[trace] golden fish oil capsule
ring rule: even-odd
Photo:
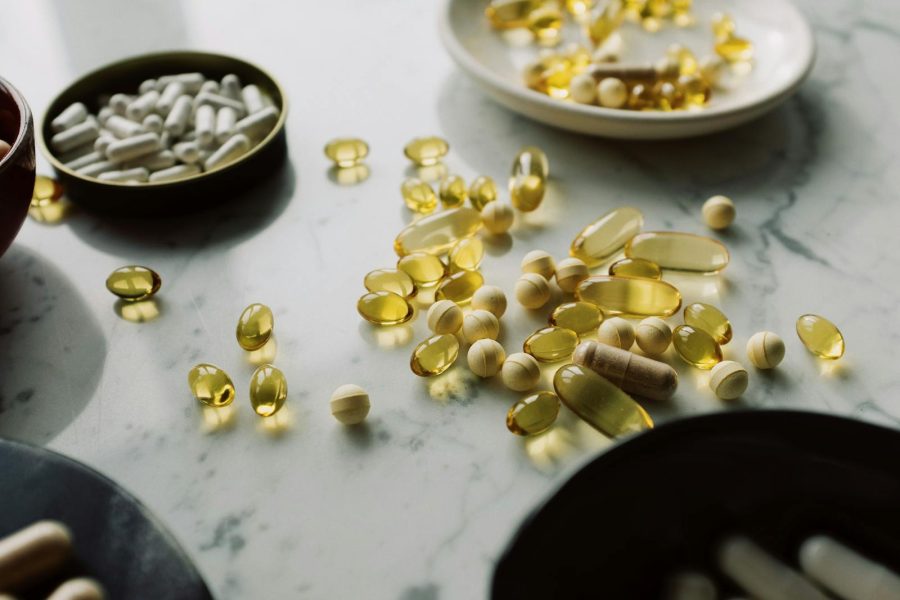
[[[544,198],[546,181],[549,176],[549,164],[545,153],[537,147],[528,146],[521,149],[513,162],[509,186],[511,204],[517,209],[523,212],[530,212],[538,208]]]
[[[409,178],[404,181],[401,186],[401,190],[402,196],[407,207],[415,212],[422,214],[428,214],[434,211],[437,206],[437,198],[433,190],[429,184],[417,178]]]
[[[753,57],[754,51],[752,42],[750,40],[733,35],[727,37],[716,42],[714,49],[717,54],[728,62],[732,63],[750,61]]]
[[[578,343],[578,336],[575,331],[561,327],[552,326],[539,330],[528,337],[523,344],[523,351],[541,362],[554,362],[570,359]]]
[[[467,187],[463,178],[457,175],[451,174],[444,178],[440,184],[439,195],[442,206],[446,209],[453,208],[457,208],[463,206],[468,197]]]
[[[397,264],[397,268],[408,275],[413,281],[417,287],[431,287],[437,284],[446,274],[446,267],[437,256],[424,252],[414,252],[400,258]]]
[[[678,43],[670,45],[666,52],[666,56],[674,61],[678,66],[678,71],[679,75],[692,75],[698,72],[698,62],[695,56],[691,50],[684,46]]]
[[[467,207],[445,211],[420,219],[404,228],[396,237],[394,243],[395,251],[400,257],[419,251],[437,255],[445,253],[460,239],[474,235],[482,226],[481,215],[477,210]]]
[[[618,0],[611,0],[595,18],[589,23],[588,32],[590,38],[595,47],[602,45],[612,33],[618,30],[625,18],[626,12],[622,3]]]
[[[415,138],[404,147],[404,152],[405,156],[418,166],[430,166],[436,164],[442,160],[449,150],[449,144],[442,138],[435,136],[429,136],[427,137]]]
[[[411,277],[406,273],[398,269],[378,269],[370,272],[364,277],[364,285],[368,291],[373,292],[385,291],[392,292],[404,298],[411,298],[415,296],[417,292],[417,288]]]
[[[639,233],[643,225],[643,216],[640,210],[626,206],[613,209],[584,228],[573,240],[570,247],[570,255],[582,260],[589,266],[596,266],[620,250],[626,243],[630,239]]]
[[[587,14],[592,10],[595,4],[595,0],[565,0],[565,7],[570,14],[577,17]]]
[[[236,329],[236,338],[238,343],[244,350],[251,351],[261,348],[270,340],[274,327],[274,317],[270,308],[263,304],[255,303],[246,307],[241,314]]]
[[[811,314],[805,314],[798,318],[796,325],[796,330],[804,346],[812,353],[821,358],[832,360],[838,359],[844,354],[845,344],[843,336],[837,327],[831,322],[822,316]]]
[[[686,306],[684,310],[684,323],[698,329],[701,329],[709,333],[718,344],[723,345],[727,344],[732,338],[733,333],[731,324],[727,317],[717,308],[711,305],[697,302]]]
[[[595,304],[603,311],[604,315],[623,315],[637,317],[659,316],[664,317],[674,314],[681,306],[681,294],[675,287],[664,281],[642,278],[602,276],[591,276],[579,284],[575,294],[577,299]]]
[[[634,277],[660,280],[662,276],[661,268],[657,264],[647,260],[634,258],[623,258],[611,264],[608,271],[609,275],[620,277]]]
[[[134,265],[119,268],[112,272],[106,280],[106,286],[109,291],[120,298],[127,301],[137,301],[144,300],[154,295],[161,288],[161,277],[154,271],[146,267]]]
[[[561,401],[587,423],[602,433],[611,437],[617,437],[653,428],[652,420],[645,410],[625,392],[600,375],[581,365],[569,364],[559,368],[554,377],[554,388]]]
[[[564,303],[554,309],[549,319],[549,324],[571,330],[579,334],[586,334],[598,328],[603,319],[603,313],[596,305],[586,302],[578,301],[576,302]]]
[[[735,24],[733,18],[727,13],[718,12],[713,15],[711,22],[711,26],[714,37],[717,41],[726,39],[734,33],[735,29]]]
[[[270,364],[259,366],[251,377],[250,388],[250,401],[255,412],[261,417],[270,417],[279,411],[283,406],[287,397],[287,381],[282,371]]]
[[[559,397],[551,392],[543,391],[528,396],[518,401],[509,409],[506,419],[507,428],[511,433],[522,436],[534,435],[543,432],[553,425],[558,416],[560,405]]]
[[[637,83],[630,90],[627,102],[627,107],[632,110],[650,110],[656,108],[657,97],[651,84]]]
[[[414,310],[407,300],[395,293],[386,291],[365,293],[357,302],[357,309],[360,315],[369,322],[379,325],[393,325],[407,322],[413,317]]]
[[[688,325],[679,325],[673,332],[672,344],[683,360],[700,369],[710,369],[723,360],[723,355],[719,345],[712,336],[705,331]]]
[[[709,85],[704,79],[697,75],[692,75],[679,77],[677,84],[679,89],[683,95],[685,105],[689,107],[700,107],[706,105],[711,96],[711,90]]]
[[[478,176],[471,184],[468,191],[469,199],[471,204],[475,210],[480,211],[490,202],[496,201],[498,194],[497,188],[493,179],[488,176]]]
[[[673,83],[666,81],[655,83],[653,90],[656,101],[656,108],[665,111],[677,110],[683,108],[684,100],[683,93]]]
[[[63,193],[63,189],[60,183],[56,180],[50,177],[42,175],[36,175],[31,204],[33,206],[42,206],[59,200]]]
[[[459,342],[454,334],[440,334],[431,337],[418,344],[413,351],[410,362],[411,369],[416,375],[424,377],[439,375],[447,370],[457,360],[459,352]]]
[[[191,392],[197,400],[206,405],[214,407],[221,407],[231,404],[236,395],[234,384],[226,372],[213,364],[202,363],[193,367],[188,373],[188,382]]]
[[[577,74],[567,61],[561,63],[555,64],[544,71],[541,81],[537,87],[538,90],[554,98],[565,99],[569,97],[572,78]]]
[[[442,300],[446,299],[451,300],[461,305],[469,303],[477,290],[484,285],[484,279],[480,272],[476,271],[460,271],[451,274],[444,278],[438,285],[435,292],[435,300]]]
[[[448,258],[451,271],[471,270],[476,270],[480,265],[483,259],[484,253],[484,244],[478,236],[460,239],[451,249]]]
[[[485,10],[485,13],[492,27],[496,29],[510,29],[526,27],[528,23],[528,18],[532,11],[542,4],[539,0],[492,0]]]
[[[727,248],[717,240],[703,236],[677,232],[646,232],[637,234],[625,244],[625,255],[629,258],[641,258],[655,263],[664,269],[709,273],[719,272],[727,266],[730,258]]]
[[[563,15],[559,9],[551,4],[546,4],[534,10],[528,15],[527,26],[534,36],[537,43],[543,46],[553,46],[559,43],[560,39],[560,35],[563,23]]]
[[[368,144],[363,140],[356,138],[337,138],[328,142],[324,149],[325,156],[333,161],[338,167],[344,168],[356,166],[367,157],[369,150]]]

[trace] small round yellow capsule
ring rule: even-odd
[[[609,275],[620,277],[633,277],[653,279],[658,280],[662,278],[662,271],[659,265],[648,260],[636,258],[623,258],[611,264],[608,271]]]
[[[444,208],[458,208],[462,206],[468,198],[467,188],[464,179],[458,175],[451,174],[444,178],[441,182],[439,190],[439,195],[441,203]]]
[[[368,291],[372,292],[385,291],[392,292],[405,298],[413,298],[417,293],[417,288],[411,277],[406,273],[398,269],[379,269],[369,272],[364,279],[364,285]]]
[[[831,322],[822,316],[811,314],[805,314],[798,318],[796,325],[796,330],[804,346],[812,353],[821,358],[832,360],[838,359],[844,354],[845,344],[843,336],[838,328]]]
[[[430,307],[427,314],[427,322],[428,328],[436,334],[452,334],[457,332],[462,327],[464,316],[462,309],[454,302],[450,300],[439,300]]]
[[[401,186],[401,194],[406,205],[409,209],[421,214],[428,214],[434,211],[437,206],[437,198],[433,190],[429,184],[417,178],[410,178],[405,180]]]
[[[491,177],[482,175],[477,177],[470,185],[468,193],[470,202],[475,210],[480,211],[488,204],[497,200],[498,194],[497,188],[495,182]]]
[[[541,362],[555,362],[571,359],[573,353],[578,344],[578,336],[576,332],[561,327],[551,326],[537,331],[529,336],[523,344],[523,350]]]
[[[732,338],[733,334],[732,327],[727,317],[717,308],[711,305],[697,302],[686,306],[683,313],[684,317],[684,323],[698,329],[701,329],[709,333],[718,344],[723,345],[727,344]]]
[[[134,265],[119,268],[112,272],[106,280],[106,286],[109,291],[120,298],[127,301],[137,301],[144,300],[154,295],[161,288],[161,277],[150,268]]]
[[[585,302],[578,301],[562,304],[554,309],[549,319],[550,324],[572,330],[579,334],[585,334],[599,327],[603,319],[603,313],[596,305]]]
[[[417,287],[431,287],[438,284],[442,278],[446,275],[446,267],[437,256],[424,252],[414,252],[400,258],[397,264],[397,268],[408,275],[413,281]]]
[[[449,299],[461,305],[466,304],[470,302],[474,294],[484,283],[483,277],[479,271],[460,271],[446,276],[438,285],[435,292],[435,300]]]
[[[480,212],[484,228],[489,232],[496,235],[505,234],[512,226],[515,219],[515,214],[511,206],[504,202],[497,201],[491,202],[484,206]]]
[[[206,405],[214,407],[222,407],[231,404],[235,397],[235,388],[233,382],[226,372],[214,365],[206,363],[202,363],[195,366],[189,371],[188,378],[189,388],[196,399]]]
[[[409,321],[414,314],[414,310],[407,300],[395,293],[386,291],[365,293],[357,302],[357,309],[360,315],[369,322],[379,325],[395,325]]]
[[[480,265],[484,256],[484,245],[481,239],[476,236],[460,239],[451,249],[448,256],[448,260],[451,271],[470,270],[476,270]]]
[[[734,204],[730,198],[722,195],[711,196],[702,206],[702,214],[705,224],[713,229],[719,230],[727,228],[734,220],[736,214],[736,210]]]
[[[261,348],[269,341],[274,329],[274,317],[270,308],[263,304],[253,303],[246,307],[240,315],[236,329],[236,339],[241,348],[248,351],[252,351]]]
[[[719,345],[712,336],[705,331],[688,325],[679,325],[673,332],[673,345],[678,354],[688,363],[700,369],[710,369],[723,360],[723,355]]]
[[[563,23],[563,16],[561,12],[557,7],[550,4],[546,4],[530,12],[528,19],[528,27],[534,36],[538,44],[546,46],[552,46],[558,44],[560,40],[560,35]]]
[[[430,166],[440,162],[449,150],[449,144],[442,138],[435,136],[429,136],[412,139],[404,148],[404,153],[406,157],[418,166]]]
[[[521,149],[515,158],[509,183],[510,201],[515,208],[524,212],[534,211],[542,203],[545,193],[546,182],[549,175],[549,164],[545,153],[537,147],[529,146]]]
[[[508,411],[506,421],[508,430],[514,434],[522,436],[528,436],[540,433],[551,427],[558,417],[560,401],[555,393],[544,391],[529,396],[516,402]]]
[[[261,417],[270,417],[279,411],[283,406],[287,397],[287,381],[282,371],[270,364],[266,364],[257,368],[251,377],[250,388],[250,401],[255,413]]]
[[[449,334],[439,334],[428,338],[416,346],[411,356],[410,365],[412,371],[419,376],[426,377],[438,375],[444,372],[452,366],[458,357],[459,349],[459,343],[455,335]]]
[[[369,150],[368,144],[364,141],[358,138],[336,138],[331,140],[325,145],[324,152],[327,158],[331,160],[339,167],[345,168],[355,166],[367,157]]]
[[[44,206],[59,200],[63,193],[63,189],[60,183],[56,180],[50,177],[43,175],[36,175],[31,204],[33,206]]]

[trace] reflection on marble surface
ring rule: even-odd
[[[688,368],[670,351],[665,356],[682,378],[673,401],[646,405],[656,422],[717,410],[782,407],[827,411],[900,427],[900,373],[892,359],[900,339],[897,251],[900,121],[891,101],[900,96],[900,81],[884,75],[900,47],[900,5],[886,0],[800,2],[816,31],[820,59],[797,97],[755,123],[713,136],[662,143],[605,141],[550,129],[501,109],[456,71],[440,47],[434,27],[440,3],[391,0],[370,4],[343,0],[316,4],[316,27],[299,28],[310,7],[263,0],[249,13],[241,3],[167,2],[134,36],[117,24],[143,19],[151,3],[116,5],[115,11],[83,19],[55,0],[40,0],[6,6],[5,21],[17,25],[0,37],[0,55],[24,57],[3,67],[39,114],[59,89],[86,70],[137,52],[185,47],[232,53],[264,66],[284,82],[291,104],[288,131],[291,163],[282,173],[215,211],[160,221],[116,221],[77,211],[53,228],[29,220],[0,266],[1,433],[43,443],[98,468],[137,495],[174,531],[220,598],[379,598],[421,600],[484,597],[494,560],[523,517],[581,463],[612,443],[568,415],[545,437],[524,441],[505,431],[505,412],[518,397],[496,381],[477,380],[462,362],[439,378],[424,380],[409,372],[409,352],[427,335],[423,315],[398,328],[373,328],[354,311],[365,272],[394,265],[393,237],[411,218],[398,189],[410,166],[401,149],[413,137],[437,133],[451,142],[446,169],[467,179],[491,175],[502,188],[516,150],[533,143],[547,151],[553,178],[542,208],[519,218],[508,236],[486,239],[485,278],[511,294],[523,254],[539,247],[561,259],[576,231],[612,207],[628,203],[645,211],[648,229],[673,229],[710,235],[728,244],[733,261],[720,277],[680,277],[686,302],[704,300],[720,306],[735,325],[735,339],[723,349],[727,358],[745,361],[744,346],[752,333],[768,328],[785,338],[788,356],[775,372],[751,371],[751,387],[739,403],[720,402],[708,390],[707,374]],[[288,428],[253,415],[246,392],[254,365],[234,341],[234,324],[244,305],[261,301],[276,313],[277,365],[290,381]],[[102,281],[117,266],[136,263],[153,267],[163,278],[161,315],[148,324],[122,321]],[[228,370],[239,392],[229,414],[207,415],[194,404],[185,382],[187,370],[204,360]],[[806,311],[823,314],[841,327],[849,348],[843,360],[825,365],[807,353],[793,332],[795,318]],[[368,177],[352,186],[337,185],[321,149],[327,140],[351,133],[371,143]],[[372,411],[364,428],[343,428],[329,413],[330,392],[343,383],[357,383],[371,393]],[[512,304],[502,320],[502,344],[512,353],[547,317]],[[700,220],[701,203],[717,192],[734,198],[738,219],[727,233],[709,233]],[[15,312],[20,296],[28,300],[23,319]]]

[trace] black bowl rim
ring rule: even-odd
[[[23,145],[33,118],[30,108],[21,92],[7,80],[0,76],[0,85],[7,90],[17,106],[19,112],[20,126],[16,138],[11,145],[10,151],[5,156],[0,159],[0,174],[11,164],[15,163],[15,158]]]
[[[44,134],[44,126],[50,118],[49,109],[72,88],[88,79],[102,75],[107,69],[126,66],[131,62],[143,62],[149,59],[162,59],[180,57],[202,56],[223,59],[243,64],[256,70],[269,80],[278,91],[281,98],[281,106],[278,120],[267,136],[237,160],[213,171],[203,172],[178,180],[159,182],[146,182],[139,185],[140,189],[163,189],[177,187],[204,179],[208,176],[222,173],[235,169],[268,146],[285,127],[288,110],[288,100],[285,90],[274,76],[266,70],[253,63],[237,57],[219,53],[191,50],[171,50],[163,52],[154,52],[131,56],[99,67],[76,79],[69,84],[50,101],[40,126],[36,128],[39,147],[44,155],[56,171],[86,183],[108,187],[112,189],[134,189],[136,184],[125,182],[115,182],[86,177],[67,167],[48,149]]]

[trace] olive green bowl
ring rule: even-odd
[[[285,128],[288,105],[284,91],[275,79],[262,69],[245,61],[224,55],[190,51],[174,51],[137,56],[114,63],[87,74],[70,85],[53,100],[47,109],[38,133],[40,148],[52,165],[68,196],[75,203],[93,211],[121,215],[165,215],[189,212],[225,202],[238,192],[243,191],[264,179],[281,166],[287,155]],[[94,115],[100,108],[100,97],[119,93],[136,93],[140,83],[147,79],[182,72],[200,72],[209,78],[218,80],[231,72],[240,78],[242,85],[256,84],[281,112],[276,125],[268,135],[239,159],[221,168],[175,181],[133,184],[103,181],[82,175],[66,167],[50,149],[47,142],[53,135],[50,129],[51,120],[73,102],[83,102]]]

